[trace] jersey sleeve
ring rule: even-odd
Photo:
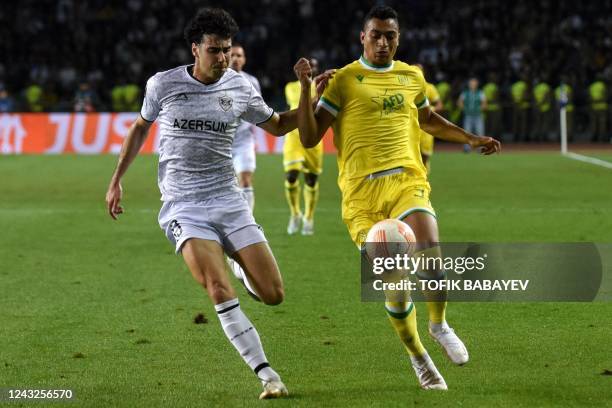
[[[340,95],[338,81],[339,83],[339,72],[329,81],[319,101],[317,106],[324,109],[330,113],[335,117],[337,116],[341,109],[341,99]]]
[[[253,81],[252,83],[256,90],[261,96],[262,94],[261,87],[259,82],[257,78],[256,77],[252,77]]]
[[[414,100],[417,109],[421,109],[425,108],[429,106],[429,101],[427,95],[427,88],[425,79],[421,71],[417,69],[417,76],[420,87],[420,91],[417,95]]]
[[[440,101],[440,96],[435,86],[431,84],[427,84],[427,91],[426,95],[428,100],[430,104],[434,105],[439,99]]]
[[[246,110],[241,114],[240,118],[246,121],[257,125],[261,123],[265,122],[271,118],[275,111],[267,105],[260,94],[256,91],[255,87],[251,83],[251,91],[249,99],[247,105]]]
[[[158,83],[154,75],[148,80],[146,85],[145,94],[140,114],[143,119],[149,122],[154,122],[158,116],[161,109],[161,107],[158,95],[157,85]]]

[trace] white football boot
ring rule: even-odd
[[[431,325],[429,327],[429,334],[435,341],[441,345],[449,359],[456,365],[462,365],[467,363],[469,359],[469,354],[464,344],[455,333],[453,329],[445,322],[444,322],[439,330],[432,330]]]
[[[302,225],[301,234],[307,236],[313,235],[314,233],[314,219],[309,220],[305,217],[303,217],[302,221]]]
[[[230,258],[226,258],[229,266],[237,280],[244,286],[248,294],[254,299],[258,301],[261,301],[248,279],[243,269],[238,262]]]
[[[287,397],[289,394],[287,389],[283,382],[279,380],[273,381],[264,382],[263,386],[263,390],[259,397],[260,400],[267,399],[271,399]]]
[[[290,216],[289,222],[287,228],[287,232],[289,235],[293,235],[299,232],[301,224],[302,218],[302,216],[298,214],[294,216]]]
[[[424,355],[419,357],[413,356],[410,357],[412,365],[420,384],[420,387],[425,390],[446,390],[448,389],[447,385],[431,359],[426,352]]]

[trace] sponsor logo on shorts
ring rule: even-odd
[[[178,222],[177,220],[172,220],[170,224],[170,228],[175,239],[178,240],[182,234],[182,228]]]

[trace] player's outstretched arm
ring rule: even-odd
[[[316,114],[311,98],[312,71],[309,62],[306,58],[300,58],[294,68],[297,77],[301,85],[300,99],[297,111],[297,120],[301,143],[304,147],[308,148],[315,147],[321,140],[326,131],[335,119],[333,115],[326,111],[321,109],[317,109]],[[317,82],[317,93],[320,95],[329,79],[335,71],[331,70],[326,72],[329,76],[324,82]]]
[[[421,128],[426,132],[440,139],[455,143],[468,144],[474,148],[483,147],[482,153],[486,155],[501,152],[501,143],[497,140],[490,137],[474,135],[455,125],[430,109],[425,108],[419,110],[419,123]]]
[[[145,141],[152,123],[145,121],[140,115],[130,128],[122,146],[117,165],[110,182],[106,195],[106,203],[109,214],[112,218],[116,220],[118,215],[122,213],[123,209],[120,204],[122,194],[121,179],[134,159],[137,155]]]
[[[276,136],[282,136],[298,127],[297,115],[299,110],[295,109],[287,112],[273,114],[272,117],[265,122],[258,125],[259,127]],[[315,79],[317,90],[319,98],[322,93],[329,80],[334,74],[336,70],[329,70],[319,75]],[[317,100],[311,102],[311,108],[314,110]]]

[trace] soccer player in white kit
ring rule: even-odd
[[[189,43],[196,63],[157,73],[149,79],[140,116],[131,127],[125,140],[106,195],[107,208],[113,220],[123,212],[120,202],[122,195],[121,179],[143,144],[153,121],[158,120],[160,131],[158,182],[163,203],[158,222],[168,238],[182,256],[196,281],[204,287],[213,302],[225,334],[244,360],[260,379],[264,389],[259,398],[276,398],[289,395],[277,372],[272,369],[266,357],[257,331],[241,309],[225,268],[224,251],[242,266],[257,295],[265,304],[276,305],[283,301],[284,289],[279,269],[261,228],[256,224],[249,206],[237,184],[232,162],[231,149],[235,132],[242,120],[256,124],[274,135],[282,135],[297,127],[296,111],[276,113],[267,105],[252,84],[243,76],[228,68],[232,41],[239,27],[225,10],[207,8],[199,11],[185,28],[185,38]]]
[[[232,152],[234,169],[238,177],[238,182],[252,210],[254,207],[254,196],[253,177],[256,167],[255,139],[264,133],[262,129],[248,122],[243,120],[236,131],[232,148]],[[249,80],[257,92],[261,95],[261,88],[257,78],[244,71],[243,68],[246,63],[246,57],[244,49],[240,44],[233,42],[231,52],[231,68]]]

